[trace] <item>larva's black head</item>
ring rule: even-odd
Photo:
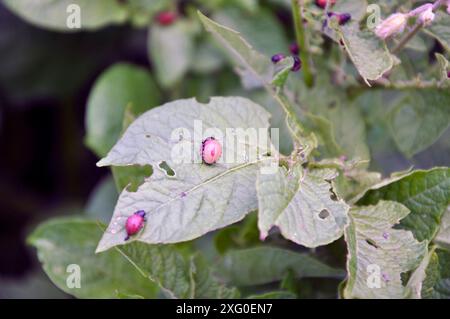
[[[138,215],[143,218],[147,215],[146,214],[144,210],[140,210],[136,212],[133,214]]]

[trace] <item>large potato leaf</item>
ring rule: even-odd
[[[148,298],[157,297],[158,287],[155,283],[144,280],[137,270],[116,250],[112,250],[100,255],[95,255],[95,248],[103,232],[95,222],[82,219],[72,218],[70,219],[58,219],[47,222],[39,226],[27,239],[30,244],[37,248],[39,259],[43,265],[44,270],[52,281],[61,289],[67,293],[79,298],[117,298],[119,294],[139,295]],[[71,273],[66,271],[71,264],[77,264],[80,268],[80,288],[69,288],[66,282]]]
[[[201,256],[184,257],[175,246],[147,245],[140,243],[134,243],[121,249],[116,249],[100,254],[94,254],[95,247],[102,232],[99,224],[90,220],[74,218],[52,220],[43,224],[29,237],[28,242],[38,249],[38,256],[44,266],[44,270],[56,285],[66,292],[80,298],[111,298],[136,297],[155,298],[160,288],[167,297],[178,298],[219,298],[235,297],[239,294],[236,289],[230,289],[220,284],[215,278]],[[71,264],[79,264],[81,271],[81,288],[69,289],[66,284],[67,276],[66,267]]]
[[[145,210],[147,214],[147,222],[143,230],[133,239],[149,243],[170,243],[190,240],[211,231],[241,220],[248,212],[257,208],[255,183],[259,159],[248,158],[248,154],[261,154],[257,145],[247,141],[247,155],[238,151],[235,141],[226,143],[220,135],[215,136],[222,145],[223,151],[222,159],[231,155],[235,160],[231,163],[217,163],[213,165],[204,165],[200,157],[201,141],[212,134],[206,131],[212,129],[225,135],[227,130],[248,129],[266,130],[269,126],[269,114],[260,106],[246,99],[237,97],[223,98],[215,97],[207,104],[198,103],[195,99],[178,100],[148,111],[130,125],[123,136],[104,159],[99,162],[98,166],[111,165],[151,165],[156,168],[152,176],[141,185],[135,193],[126,189],[121,193],[109,228],[116,228],[115,222],[123,226],[126,217],[139,210]],[[124,227],[115,231],[106,231],[98,247],[97,251],[103,251],[113,246],[125,243],[126,232]],[[193,151],[188,162],[178,163],[176,158],[172,158],[172,151],[181,144],[183,148]],[[159,168],[163,161],[173,170],[173,176],[169,176]],[[195,126],[201,120],[203,130],[201,133]],[[176,130],[184,127],[184,133]]]
[[[401,274],[417,267],[426,253],[427,247],[427,241],[419,243],[409,231],[395,229],[392,227],[408,214],[409,210],[397,202],[381,201],[375,206],[368,206],[352,208],[349,215],[350,222],[345,232],[345,237],[348,247],[348,256],[347,263],[348,279],[342,295],[346,298],[404,298],[408,296],[410,290],[402,284]]]
[[[332,190],[331,182],[336,176],[336,171],[328,169],[322,170],[304,171],[300,164],[287,171],[284,167],[279,169],[276,174],[259,174],[257,182],[259,216],[258,223],[262,238],[266,237],[273,226],[278,226],[284,237],[293,241],[298,244],[310,247],[315,247],[327,244],[341,237],[347,221],[347,214],[349,207],[346,203],[336,198]]]

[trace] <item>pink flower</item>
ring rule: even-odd
[[[407,14],[411,17],[411,16],[415,16],[419,15],[428,10],[432,10],[433,8],[433,4],[431,3],[428,3],[424,4],[409,12],[411,13]]]
[[[450,14],[450,0],[447,0],[447,4],[446,2],[447,8],[447,13]]]
[[[385,39],[399,33],[401,33],[404,31],[407,21],[408,15],[401,13],[394,13],[380,23],[375,29],[375,33],[380,39]]]
[[[418,16],[419,21],[426,26],[431,24],[435,17],[435,15],[433,11],[433,4],[431,3],[427,3],[425,4],[420,6],[413,10],[408,14],[411,18],[413,16]]]
[[[435,17],[435,15],[431,7],[423,12],[419,15],[419,20],[426,26],[431,24]]]

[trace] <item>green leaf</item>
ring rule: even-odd
[[[331,168],[339,170],[339,175],[333,182],[333,186],[337,194],[346,201],[352,202],[357,201],[358,195],[377,183],[381,182],[382,178],[381,174],[377,172],[371,172],[366,169],[366,161],[346,160],[342,158],[330,158],[315,162],[311,162],[309,166],[311,168]]]
[[[234,288],[229,288],[219,283],[201,255],[183,256],[175,245],[148,245],[136,242],[120,248],[115,248],[145,277],[158,284],[167,297],[172,298],[235,298],[239,296],[239,292]],[[100,254],[108,253],[107,251]]]
[[[412,293],[411,298],[436,299],[450,299],[450,253],[445,250],[437,249],[434,246],[429,253],[424,257],[420,265],[412,275],[407,285],[412,288],[413,295]]]
[[[126,107],[131,104],[135,113],[139,114],[160,103],[160,94],[155,85],[148,71],[139,67],[128,64],[116,64],[105,71],[96,82],[89,96],[88,101],[86,119],[86,124],[87,134],[85,138],[86,143],[99,157],[103,156],[110,150],[121,134],[124,114]]]
[[[248,214],[244,220],[238,224],[234,225],[224,228],[217,232],[214,238],[214,246],[218,253],[222,255],[231,249],[242,248],[251,246],[256,245],[260,243],[259,236],[259,231],[257,225],[257,216],[256,212],[251,212],[253,213]]]
[[[234,30],[238,30],[244,38],[249,39],[250,44],[258,51],[268,56],[281,52],[286,52],[288,49],[288,43],[282,26],[270,10],[260,8],[259,10],[250,14],[236,8],[230,7],[219,11],[213,16],[213,20],[216,21],[224,26]]]
[[[410,290],[402,285],[401,274],[416,268],[426,253],[427,247],[427,241],[419,243],[409,231],[395,229],[392,227],[408,214],[409,210],[398,202],[381,201],[375,206],[358,207],[351,209],[349,216],[350,221],[345,233],[349,253],[347,263],[348,279],[342,295],[346,298],[405,298]]]
[[[359,30],[359,25],[354,22],[343,26],[337,27],[336,30],[342,42],[347,53],[362,77],[368,84],[368,80],[378,80],[382,75],[393,67],[394,63],[393,57],[388,51],[384,42],[376,37],[373,32],[366,30]]]
[[[133,166],[113,167],[111,168],[116,186],[119,192],[126,188],[130,191],[136,191],[140,185],[144,182],[146,178],[152,175],[153,171],[152,167],[147,165],[148,166],[131,165]]]
[[[195,61],[191,66],[191,70],[198,73],[207,75],[210,82],[210,74],[219,70],[223,66],[225,62],[223,53],[213,44],[209,41],[203,41],[196,46]]]
[[[274,76],[271,82],[271,84],[276,86],[279,87],[283,87],[287,80],[292,68],[294,64],[294,59],[291,57],[287,57],[277,63]]]
[[[449,18],[447,13],[441,11],[437,11],[435,17],[435,18],[432,24],[423,31],[432,36],[436,39],[445,47],[447,51],[450,51],[450,23]]]
[[[447,87],[450,86],[450,78],[448,77],[448,73],[450,70],[450,62],[442,55],[438,53],[435,53],[436,58],[438,62],[439,67],[440,83],[443,87]]]
[[[433,285],[432,291],[428,290],[429,291],[422,291],[424,298],[443,299],[450,299],[450,255],[449,251],[437,249],[436,253],[438,261],[437,265],[433,265],[428,269],[428,274],[431,278],[432,275],[437,276],[430,281]],[[439,271],[437,275],[435,270],[437,268]],[[430,287],[432,285],[428,284],[426,287]],[[434,275],[429,273],[434,271]]]
[[[303,86],[293,89],[299,92],[299,98],[303,107],[309,110],[304,119],[305,125],[317,135],[321,144],[319,150],[323,157],[338,157],[344,154],[348,159],[370,160],[370,153],[366,141],[366,129],[364,119],[361,113],[361,105],[363,101],[364,94],[354,100],[350,100],[341,90],[331,83],[328,77],[319,74],[316,79],[316,85],[313,89],[308,89]]]
[[[326,118],[328,118],[332,124],[333,129],[333,133],[340,147],[344,150],[344,154],[350,159],[365,160],[370,160],[370,154],[369,149],[366,143],[366,132],[365,123],[357,104],[350,102],[347,104],[342,101],[335,107],[328,108],[326,112]]]
[[[330,169],[303,171],[302,165],[296,165],[289,172],[283,167],[279,168],[277,174],[258,174],[257,186],[259,215],[258,225],[263,239],[267,236],[270,229],[274,226],[278,226],[284,237],[306,247],[315,247],[328,244],[342,236],[347,219],[347,214],[349,207],[345,202],[337,199],[332,189],[331,181],[337,176],[335,171]]]
[[[448,206],[447,209],[442,216],[441,220],[440,221],[439,231],[434,239],[434,243],[438,245],[440,247],[450,250],[450,206]]]
[[[338,278],[344,276],[343,270],[333,268],[321,262],[311,255],[306,253],[297,253],[289,250],[273,247],[264,246],[253,248],[236,250],[232,250],[225,255],[222,262],[221,273],[228,281],[238,286],[248,286],[265,284],[282,280],[288,271],[292,270],[296,278],[310,277],[315,278]]]
[[[230,288],[220,283],[214,276],[212,270],[208,268],[208,264],[205,258],[200,256],[196,256],[191,259],[191,277],[195,284],[192,291],[193,295],[191,296],[194,298],[215,298],[219,299],[232,298],[238,298],[240,294],[236,288]]]
[[[180,81],[188,70],[193,58],[194,47],[192,27],[188,20],[180,20],[168,26],[152,25],[149,31],[148,48],[149,54],[156,72],[156,76],[159,83],[165,88],[171,87]]]
[[[337,142],[334,133],[334,127],[331,121],[326,118],[322,116],[311,113],[304,113],[307,120],[306,123],[307,128],[314,132],[318,139],[319,144],[320,146],[318,150],[326,156],[330,156],[330,157],[343,155],[345,152]]]
[[[110,24],[116,24],[123,23],[127,19],[128,13],[126,7],[115,0],[91,1],[93,0],[42,0],[38,1],[32,0],[4,0],[3,3],[16,14],[27,21],[37,26],[54,30],[68,32],[80,31],[80,29],[70,29],[67,25],[67,21],[73,11],[68,12],[68,7],[72,4],[80,6],[81,22],[81,29],[94,30]]]
[[[199,103],[194,99],[178,100],[148,111],[131,124],[123,136],[106,157],[99,162],[98,166],[111,165],[119,166],[134,165],[152,165],[154,169],[153,175],[142,184],[135,193],[125,189],[120,196],[109,227],[113,227],[118,218],[131,215],[138,210],[146,210],[148,220],[143,230],[132,238],[147,243],[172,243],[193,239],[213,230],[224,227],[240,220],[249,212],[257,208],[255,183],[259,160],[254,155],[264,155],[264,150],[251,141],[247,142],[247,152],[238,152],[240,147],[236,147],[236,135],[245,132],[251,133],[254,128],[256,134],[259,129],[267,130],[269,126],[269,114],[260,106],[246,99],[237,97],[222,98],[214,96],[208,104]],[[203,139],[214,135],[222,146],[223,153],[220,161],[214,165],[206,165],[202,163],[200,151]],[[123,228],[114,233],[106,232],[99,245],[98,252],[125,243],[126,232]],[[166,163],[174,172],[174,176],[168,176],[160,167],[160,163]],[[225,141],[225,132],[231,140]],[[186,151],[178,157],[180,149]],[[228,163],[223,163],[226,158]]]
[[[265,56],[253,49],[251,45],[237,32],[219,24],[208,18],[200,12],[198,12],[200,19],[207,31],[211,32],[214,37],[231,53],[236,65],[240,68],[240,73],[244,82],[244,86],[250,87],[259,86],[269,82],[272,78],[273,68],[271,61]]]
[[[448,106],[450,103],[450,93],[448,90],[426,89],[428,90],[408,90],[404,91],[402,97],[396,100],[392,110],[389,114],[389,123],[393,137],[398,147],[406,156],[410,157],[424,150],[434,143],[444,132],[449,127],[450,121],[450,109]]]
[[[32,245],[37,249],[39,259],[43,265],[44,270],[55,285],[67,293],[79,298],[116,298],[119,294],[138,295],[148,298],[155,298],[159,289],[154,283],[145,280],[133,266],[115,249],[100,255],[95,255],[95,248],[101,236],[102,232],[96,222],[75,218],[65,218],[52,220],[42,224],[29,236],[28,243]],[[80,266],[80,288],[69,288],[67,282],[71,273],[68,266],[74,264]]]
[[[132,165],[130,166],[113,167],[111,168],[116,186],[119,192],[126,188],[131,191],[136,191],[140,185],[144,182],[145,178],[149,177],[153,172],[152,166],[146,165],[147,166]],[[134,114],[133,109],[129,104],[125,110],[124,115],[121,135],[123,135],[128,127],[136,118],[138,114]],[[114,202],[114,204],[117,200],[117,197]],[[110,212],[114,211],[112,209]]]
[[[115,202],[116,202],[118,197],[118,193],[113,179],[111,176],[107,176],[98,183],[90,195],[88,201],[84,210],[86,213],[86,215],[93,219],[98,220],[104,223],[107,223],[111,216],[111,212],[113,211]]]
[[[222,298],[239,297],[239,292],[234,288],[228,288],[217,281],[201,255],[184,256],[175,245],[147,245],[140,243],[133,243],[122,248],[118,248],[99,254],[94,254],[95,246],[102,232],[100,224],[84,219],[71,218],[69,219],[57,219],[43,224],[30,236],[28,241],[38,249],[39,258],[44,265],[44,269],[55,284],[68,293],[80,298],[136,298],[140,297],[151,298],[157,298],[158,286],[167,297],[178,298]],[[79,264],[81,268],[81,289],[68,289],[66,283],[66,266],[74,263]]]
[[[271,115],[270,122],[271,124],[271,128],[279,128],[279,152],[283,154],[290,154],[293,149],[293,141],[290,134],[290,131],[287,125],[286,118],[286,113],[269,94],[268,92],[260,90],[254,90],[249,94],[249,98],[264,107]]]
[[[387,183],[382,183],[371,188],[357,204],[362,205],[375,204],[380,200],[390,200],[399,202],[406,206],[411,212],[401,223],[401,227],[412,231],[417,239],[421,241],[426,240],[431,241],[435,236],[439,228],[440,221],[449,204],[450,194],[450,168],[435,168],[427,171],[418,170]]]

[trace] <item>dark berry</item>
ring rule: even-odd
[[[220,143],[213,137],[209,137],[203,141],[202,144],[202,158],[203,162],[210,165],[216,163],[222,154],[222,148]]]
[[[349,21],[351,20],[351,14],[347,13],[343,13],[338,16],[339,22],[340,25],[344,25],[345,24]]]
[[[145,221],[145,217],[146,213],[142,210],[139,210],[132,215],[128,217],[126,222],[125,229],[126,227],[127,237],[124,239],[127,240],[132,236],[134,235],[141,230],[144,225]]]
[[[177,13],[172,11],[163,11],[165,12],[160,12],[156,17],[157,22],[161,25],[165,26],[170,25],[177,19]]]
[[[290,44],[289,48],[290,52],[294,55],[299,55],[299,47],[297,43],[295,42],[291,44]]]
[[[279,54],[276,54],[271,57],[271,61],[275,64],[279,62],[280,61],[285,58],[285,55],[281,53],[277,53]]]
[[[338,20],[339,25],[343,25],[348,22],[351,18],[351,15],[348,13],[341,13],[343,14],[332,12],[328,12],[327,14],[329,18],[334,17],[336,17]]]
[[[301,59],[297,56],[293,56],[294,62],[294,64],[292,68],[290,69],[294,72],[296,72],[300,70],[302,65]]]
[[[315,3],[317,6],[323,9],[326,7],[327,1],[327,0],[316,0]],[[331,7],[333,5],[336,3],[336,0],[328,0],[329,3]]]
[[[447,72],[447,77],[450,78],[450,71]]]

